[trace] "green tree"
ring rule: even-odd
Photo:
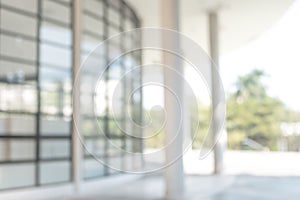
[[[238,79],[235,85],[237,90],[234,94],[234,96],[238,99],[243,100],[249,98],[250,98],[262,99],[267,96],[266,89],[265,85],[263,84],[262,79],[266,74],[261,70],[256,69],[251,72],[250,73],[243,76],[238,77]]]
[[[263,146],[273,150],[277,150],[277,142],[280,132],[280,124],[284,109],[284,105],[280,100],[268,95],[266,91],[266,86],[264,85],[262,80],[265,74],[262,70],[254,70],[243,76],[239,77],[236,83],[236,92],[230,94],[227,103],[227,120],[228,142],[229,148],[234,149],[241,149],[243,141],[247,138],[252,139]]]

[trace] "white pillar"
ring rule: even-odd
[[[167,116],[165,127],[165,143],[166,145],[175,138],[174,142],[166,146],[165,154],[166,158],[166,165],[167,165],[174,161],[180,155],[182,155],[183,135],[182,126],[179,131],[177,125],[181,123],[182,113],[177,113],[178,105],[174,100],[174,96],[166,88],[164,94],[165,108]],[[174,163],[165,169],[165,199],[184,199],[184,178],[182,156]],[[179,0],[162,0],[161,3],[162,8],[161,13],[162,28],[171,29],[177,31],[179,30]],[[180,102],[182,102],[182,81],[180,77],[172,73],[165,66],[164,71],[164,82],[167,87],[172,88],[173,91],[177,96]],[[180,58],[177,57],[168,53],[163,53],[163,63],[167,66],[174,69],[181,74],[183,73],[183,67]],[[162,34],[162,44],[165,49],[180,49],[180,44],[179,37],[171,37],[167,34]],[[178,133],[177,137],[174,136]]]
[[[223,169],[224,162],[223,159],[224,152],[226,148],[226,140],[225,131],[222,131],[222,136],[221,133],[216,127],[219,127],[220,123],[223,123],[222,119],[221,119],[217,116],[214,115],[212,121],[212,132],[213,142],[215,143],[214,150],[214,174],[218,174],[222,173]],[[219,63],[219,37],[218,18],[217,11],[212,11],[208,12],[209,28],[210,50],[210,55],[214,64],[216,64],[214,66],[218,71]],[[219,83],[218,81],[221,81],[216,77],[218,77],[215,70],[212,70],[212,105],[212,109],[215,110],[218,102],[220,92],[218,87]]]
[[[81,174],[82,148],[78,135],[80,130],[80,116],[80,79],[79,72],[81,61],[81,54],[80,49],[81,51],[81,30],[82,0],[74,0],[73,15],[73,124],[73,135],[72,139],[73,147],[73,161],[72,165],[73,171],[73,180],[76,192],[80,192]]]
[[[192,119],[190,107],[191,103],[190,98],[192,97],[191,95],[189,86],[186,84],[184,84],[183,97],[183,130],[184,140],[184,144],[191,145],[190,149],[187,150],[191,151],[192,149],[193,138],[192,131],[192,126],[191,121]]]

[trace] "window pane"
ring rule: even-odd
[[[83,29],[91,32],[95,34],[101,38],[104,34],[104,26],[102,21],[98,19],[93,18],[87,15],[83,15]]]
[[[5,60],[0,60],[0,78],[1,80],[5,80],[8,82],[24,82],[28,83],[31,82],[31,83],[36,81],[36,67],[31,65],[22,64],[13,62],[3,61]]]
[[[66,92],[71,90],[67,86],[71,84],[71,72],[70,72],[66,70],[59,70],[48,67],[43,67],[43,65],[40,69],[40,84],[43,89],[53,90],[57,90],[57,88],[63,88]]]
[[[0,41],[1,47],[0,52],[2,55],[11,56],[9,57],[19,58],[32,61],[36,61],[36,55],[37,49],[36,51],[36,46],[35,42],[28,41],[24,40],[21,38],[17,37],[13,37],[2,35],[0,35]]]
[[[42,139],[40,148],[41,154],[41,158],[45,159],[50,158],[65,158],[70,156],[70,142],[71,141],[67,140],[49,139],[47,140],[43,140]]]
[[[71,66],[71,58],[72,54],[70,50],[52,46],[47,44],[41,44],[40,49],[41,47],[41,51],[40,53],[41,59],[40,61],[45,64],[53,65],[59,67],[66,68],[70,68]]]
[[[93,76],[94,75],[90,72],[84,71],[81,77],[81,81],[80,85],[81,89],[80,87],[82,93],[91,95],[92,94],[95,92],[95,85],[97,82],[97,77]]]
[[[119,34],[120,32],[120,30],[118,28],[114,27],[109,27],[109,37],[115,36]],[[119,37],[112,40],[113,41],[115,45],[120,45]],[[118,42],[117,40],[118,38]]]
[[[40,31],[40,36],[42,40],[44,40],[58,43],[66,45],[71,45],[72,43],[72,34],[70,29],[61,27],[51,23],[47,22],[42,22],[41,28]]]
[[[119,10],[121,5],[122,1],[111,1],[109,6],[111,7],[115,7],[114,8],[116,11]]]
[[[34,160],[35,156],[35,141],[33,140],[18,140],[6,139],[2,139],[4,140],[0,140],[0,161],[5,161],[24,160]]]
[[[117,26],[120,26],[120,18],[121,16],[119,12],[114,9],[109,9],[108,16],[109,23],[112,23]]]
[[[5,5],[23,10],[35,13],[37,12],[37,1],[39,0],[25,0],[27,1],[21,0],[1,0],[1,2],[4,6]]]
[[[26,85],[16,85],[8,84],[4,85],[0,84],[0,98],[1,96],[0,102],[0,106],[2,110],[22,111],[27,112],[33,113],[36,112],[37,108],[36,100],[37,98],[36,89],[34,86]]]
[[[66,116],[70,116],[72,114],[71,109],[71,95],[70,93],[66,93],[63,91],[42,91],[41,98],[41,109],[43,113],[50,114],[62,114]]]
[[[109,49],[108,54],[109,58],[109,62],[110,62],[114,61],[120,57],[120,54],[121,56],[124,52],[121,51],[119,42],[116,41],[118,40],[113,40],[114,43],[111,43]],[[116,37],[119,38],[121,37]]]
[[[90,116],[94,116],[94,99],[93,101],[94,97],[91,95],[85,95],[80,97],[82,98],[80,99],[82,107],[81,105],[81,112],[87,114],[92,115]]]
[[[1,29],[2,29],[18,33],[20,33],[31,36],[36,37],[37,33],[37,20],[33,18],[22,15],[12,12],[1,9],[1,23],[0,21]]]
[[[40,183],[43,184],[54,183],[68,181],[70,180],[70,162],[64,161],[61,161],[57,162],[44,162],[40,163]]]
[[[118,173],[120,172],[113,169],[112,168],[118,169],[119,170],[124,168],[123,165],[124,162],[123,161],[124,158],[122,157],[110,157],[109,160],[109,166],[113,167],[111,168],[109,168],[109,173],[112,174]]]
[[[103,16],[103,3],[101,1],[95,0],[83,0],[83,8],[88,11],[93,13],[94,14],[99,16]]]
[[[71,3],[73,1],[71,0],[59,0],[66,3]]]
[[[49,18],[56,20],[61,21],[65,23],[70,23],[70,19],[71,15],[70,14],[70,10],[69,8],[52,1],[44,0],[42,4],[43,6],[43,16]]]
[[[119,139],[111,139],[108,143],[108,152],[109,156],[114,156],[118,155],[124,151],[123,148],[123,142],[124,144],[123,140]]]
[[[84,62],[85,69],[84,70],[93,74],[94,78],[98,78],[95,76],[99,75],[100,77],[101,73],[101,70],[104,70],[106,66],[106,62],[105,61],[104,56],[100,55],[98,55],[95,53],[90,54],[86,53],[84,55],[83,53],[81,57]],[[100,74],[95,74],[98,73]]]
[[[85,52],[90,53],[99,45],[102,40],[102,39],[95,38],[87,35],[85,34],[83,34],[82,39],[82,48]],[[97,47],[97,54],[99,50],[98,49]],[[104,53],[103,51],[102,56]],[[84,61],[83,59],[82,61]]]
[[[3,189],[14,188],[19,187],[30,186],[34,185],[35,179],[35,168],[34,164],[7,164],[5,165],[0,165],[0,190]]]
[[[93,135],[104,135],[100,132],[100,128],[104,129],[103,124],[104,124],[102,120],[99,120],[97,121],[92,117],[88,118],[83,118],[81,122],[81,133],[86,136]]]
[[[126,31],[134,29],[135,27],[132,21],[128,18],[127,20],[126,18],[124,24],[125,22],[125,28],[124,28]]]
[[[100,138],[98,139],[86,139],[84,140],[86,153],[87,155],[90,154],[97,156],[105,155],[104,154],[105,142],[105,138]]]
[[[111,61],[109,68],[110,66],[109,71],[110,69],[109,74],[109,78],[111,79],[115,79],[119,81],[120,81],[121,77],[124,76],[124,73],[123,75],[122,70],[123,70],[120,62],[120,59],[114,60],[116,59],[115,57],[112,63]],[[118,83],[112,83],[110,84],[114,84],[114,87],[116,87]],[[125,74],[127,77],[128,75],[129,74]]]
[[[143,158],[141,154],[133,154],[129,156],[127,155],[123,158],[124,160],[124,166],[125,170],[129,170],[131,171],[135,170],[139,170],[143,168]]]
[[[71,120],[64,119],[60,118],[50,117],[42,117],[41,122],[41,134],[44,135],[69,135],[70,133],[71,127]]]
[[[84,171],[84,178],[90,178],[104,175],[104,168],[102,164],[93,158],[91,159],[85,159],[84,162],[84,167],[83,165]]]
[[[130,51],[134,48],[132,48],[133,46],[133,42],[132,38],[128,36],[129,37],[125,37],[123,43],[124,43],[124,47],[126,52],[129,51]],[[129,58],[131,59],[130,55]]]
[[[34,135],[36,131],[36,119],[34,115],[16,115],[0,113],[0,135]]]
[[[109,120],[109,131],[111,135],[116,135],[120,136],[123,135],[122,132],[122,127],[123,125],[121,120],[113,119],[115,120]]]
[[[126,139],[125,141],[126,145],[126,151],[132,152],[133,148],[133,141],[130,137],[130,139]]]

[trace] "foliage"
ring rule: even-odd
[[[249,146],[245,146],[245,141],[251,141],[258,144],[264,148],[262,149],[278,150],[278,140],[282,138],[280,124],[283,122],[300,122],[300,113],[289,109],[284,105],[282,101],[269,95],[268,95],[266,86],[263,81],[266,76],[265,72],[258,70],[254,70],[243,76],[238,77],[236,84],[235,82],[236,91],[228,95],[227,102],[226,127],[228,135],[228,145],[229,149],[249,149]],[[191,120],[191,130],[193,141],[193,148],[201,148],[204,140],[207,136],[211,119],[211,107],[199,102],[198,101],[199,108],[190,108]],[[156,132],[155,136],[150,139],[146,140],[146,147],[151,148],[160,148],[163,146],[164,138],[163,124],[165,115],[159,110],[150,110],[147,115],[151,118],[149,126],[145,131],[145,135],[149,136]],[[289,146],[289,150],[300,150],[300,136],[291,136],[286,138]]]
[[[267,94],[265,85],[263,84],[262,80],[265,74],[262,70],[255,70],[246,75],[239,77],[236,83],[237,92],[230,94],[227,103],[227,121],[228,143],[229,148],[234,149],[242,149],[242,142],[247,138],[251,139],[265,147],[271,150],[277,150],[277,140],[280,134],[280,123],[285,110],[283,103],[278,99],[272,97]]]
[[[191,136],[193,140],[193,145],[192,143],[193,148],[201,148],[205,139],[210,136],[208,133],[212,115],[211,114],[211,110],[210,106],[208,106],[200,102],[198,102],[199,108],[197,109],[195,108],[191,108],[191,132],[192,136]],[[212,138],[207,138],[210,139]]]

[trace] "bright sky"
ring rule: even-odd
[[[279,98],[285,102],[290,107],[300,111],[300,96],[299,92],[300,80],[300,0],[297,0],[295,4],[290,9],[282,18],[282,19],[269,30],[256,40],[237,50],[221,57],[220,67],[224,85],[226,91],[232,91],[233,87],[233,83],[237,78],[237,76],[247,73],[255,68],[263,69],[269,76],[265,82],[268,86],[270,94]]]
[[[300,0],[295,0],[295,2],[289,10],[283,15],[281,19],[259,37],[241,48],[222,56],[220,60],[220,71],[225,90],[227,92],[233,91],[234,87],[233,83],[236,81],[238,76],[245,74],[254,69],[263,69],[268,75],[265,83],[268,87],[269,94],[282,100],[290,108],[300,111],[300,95],[299,91],[300,83]],[[187,79],[195,94],[203,103],[210,103],[210,98],[205,84],[201,78],[197,77],[197,74],[188,68],[185,71]],[[156,94],[155,102],[152,98],[144,98],[144,105],[149,109],[156,105],[163,105],[163,90],[153,87],[147,87],[144,92],[144,96]],[[201,90],[201,95],[196,92]]]

